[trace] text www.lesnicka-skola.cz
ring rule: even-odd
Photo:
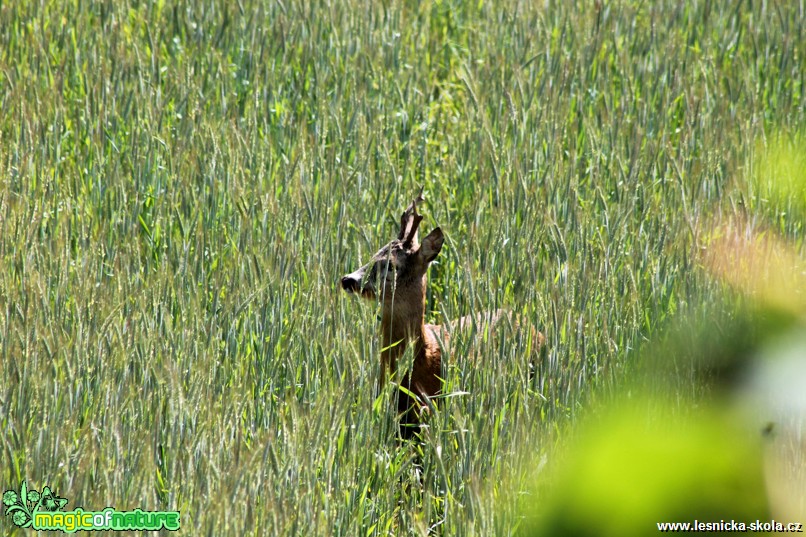
[[[768,521],[757,520],[749,523],[742,522],[721,520],[717,522],[707,522],[694,520],[693,522],[658,522],[657,527],[660,532],[766,532],[799,533],[803,533],[803,524],[794,522],[790,523],[785,523],[774,520]]]

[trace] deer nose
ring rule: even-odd
[[[349,274],[341,278],[341,284],[344,290],[348,292],[358,292],[360,289],[360,282],[353,274]]]

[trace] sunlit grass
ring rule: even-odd
[[[790,260],[803,259],[802,203],[796,186],[773,190],[758,179],[797,173],[802,138],[770,135],[803,126],[803,21],[795,6],[615,2],[587,7],[538,2],[237,3],[181,6],[166,3],[20,1],[0,6],[0,419],[0,487],[17,488],[22,478],[70,499],[69,508],[179,509],[183,530],[193,534],[356,535],[507,535],[522,522],[519,498],[527,484],[524,469],[562,453],[568,430],[582,411],[621,391],[642,346],[663,336],[678,316],[726,315],[745,303],[740,280],[721,279],[705,266],[702,249],[719,245],[716,222],[744,221],[755,229],[774,229]],[[376,398],[379,351],[375,308],[342,295],[336,281],[393,236],[400,212],[422,183],[426,191],[424,230],[440,224],[447,242],[430,275],[428,319],[437,321],[503,305],[527,316],[547,334],[551,347],[534,380],[523,369],[526,338],[516,333],[474,349],[461,339],[445,373],[449,397],[419,446],[399,447],[387,395]],[[692,401],[708,390],[683,359],[664,383]]]

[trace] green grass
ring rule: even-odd
[[[179,509],[183,532],[196,535],[422,535],[431,527],[445,535],[508,535],[520,524],[524,471],[561,448],[566,429],[581,411],[621,389],[644,343],[658,339],[680,314],[730,316],[745,300],[704,269],[699,256],[712,224],[740,219],[759,231],[774,230],[802,257],[804,232],[797,193],[765,197],[752,178],[775,167],[755,157],[782,139],[802,148],[806,28],[795,3],[617,2],[572,7],[564,2],[253,2],[209,3],[19,1],[0,4],[0,398],[0,487],[49,486],[70,501],[67,508]],[[375,399],[380,353],[375,308],[341,294],[337,281],[395,235],[399,214],[423,183],[426,191],[424,231],[440,224],[447,243],[430,276],[429,318],[436,321],[502,305],[525,313],[548,334],[551,350],[532,382],[519,364],[527,342],[515,333],[505,343],[454,353],[447,374],[448,391],[470,393],[450,398],[419,448],[397,446],[388,398]],[[683,359],[663,377],[682,400],[697,401],[709,387],[690,380],[693,366]]]

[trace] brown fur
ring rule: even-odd
[[[421,414],[427,411],[432,399],[441,393],[442,349],[449,348],[451,333],[471,328],[474,324],[480,327],[487,325],[491,330],[503,320],[511,322],[514,328],[525,329],[528,324],[537,352],[545,348],[545,338],[529,323],[525,323],[507,310],[498,310],[474,316],[467,316],[444,325],[426,325],[424,321],[426,301],[427,268],[442,248],[443,234],[438,226],[419,244],[417,238],[417,228],[422,217],[416,212],[416,204],[423,199],[420,195],[403,214],[399,236],[378,251],[369,263],[341,279],[342,287],[348,292],[354,292],[371,299],[380,298],[382,303],[381,326],[381,362],[380,389],[385,385],[387,372],[396,373],[399,360],[411,345],[413,353],[412,369],[401,376],[399,383],[403,389],[398,394],[398,412],[401,416],[401,436],[407,437],[417,430]],[[415,400],[406,392],[414,394]]]

